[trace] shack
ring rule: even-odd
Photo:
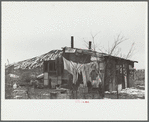
[[[74,48],[74,40],[72,36],[71,39],[71,47],[63,47],[62,50],[59,50],[59,55],[52,60],[44,61],[43,67],[44,77],[44,85],[47,86],[49,85],[49,80],[51,85],[50,87],[54,89],[56,85],[62,85],[66,84],[67,88],[71,89],[72,85],[76,85],[77,89],[80,84],[87,86],[88,82],[91,82],[91,85],[95,85],[94,84],[96,80],[97,87],[101,82],[103,90],[106,91],[115,91],[120,90],[126,88],[133,87],[134,85],[134,63],[137,63],[137,61],[134,61],[122,58],[109,55],[104,53],[100,53],[92,50],[91,47],[91,42],[89,42],[89,47],[88,49],[84,49]],[[95,71],[95,73],[93,72],[91,71]]]

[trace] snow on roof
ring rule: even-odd
[[[62,50],[53,50],[49,52],[40,56],[35,57],[30,59],[19,62],[14,64],[14,69],[33,69],[39,67],[41,67],[43,65],[43,61],[54,60],[59,56],[62,54]]]

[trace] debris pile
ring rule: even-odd
[[[28,99],[28,96],[27,89],[23,88],[17,88],[14,90],[13,91],[12,95],[14,99]]]

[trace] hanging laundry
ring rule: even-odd
[[[83,64],[83,67],[81,69],[83,80],[84,87],[85,86],[87,86],[87,78],[86,80],[87,76],[86,78],[87,75],[85,70],[85,66]]]
[[[98,88],[99,84],[101,84],[101,77],[100,79],[99,74],[96,78],[97,84],[96,84]]]
[[[93,71],[90,73],[91,80],[96,80],[96,78],[98,75],[96,71],[95,70],[91,70]]]
[[[78,79],[78,73],[81,74],[82,72],[82,77],[84,86],[87,86],[87,82],[89,81],[92,82],[93,80],[97,82],[96,84],[98,85],[99,83],[99,78],[98,76],[97,78],[98,74],[95,70],[96,69],[98,69],[98,64],[97,62],[93,62],[84,64],[76,63],[72,61],[69,61],[63,57],[64,65],[64,69],[66,70],[73,75],[73,82],[75,85]],[[90,78],[91,76],[91,80]]]
[[[80,75],[81,71],[81,70],[83,66],[83,65],[79,63],[77,63],[70,61],[70,62],[73,67],[73,82],[75,85],[78,79],[78,72]]]
[[[92,85],[94,87],[98,87],[99,82],[98,79],[98,75],[97,68],[98,68],[96,64],[93,64],[91,68],[92,68],[92,70],[90,74]]]
[[[86,65],[84,65],[84,71],[86,82],[90,81],[89,72],[89,67]]]
[[[87,86],[87,82],[90,81],[91,83],[90,74],[93,69],[92,67],[94,66],[98,68],[98,66],[97,62],[92,62],[90,63],[84,64],[81,70],[81,71],[83,75],[83,81],[85,86]]]
[[[66,70],[73,75],[73,82],[75,85],[78,78],[78,73],[80,72],[79,68],[81,67],[81,64],[78,64],[74,62],[70,61],[69,61],[63,57],[64,65],[64,69]]]
[[[78,79],[78,73],[76,69],[74,67],[73,70],[73,82],[75,85]]]
[[[63,56],[64,68],[66,70],[73,75],[73,65],[69,62],[71,61],[66,60]]]

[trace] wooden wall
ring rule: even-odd
[[[128,87],[133,87],[134,85],[134,71],[129,69],[130,65],[133,69],[134,63],[132,62],[121,59],[110,58],[106,58],[105,62],[105,66],[107,64],[105,75],[105,90],[110,91],[116,91],[117,89],[117,85],[122,85],[123,90],[124,89]]]
[[[134,67],[134,63],[132,62],[121,59],[115,58],[109,57],[111,58],[105,58],[105,60],[101,62],[103,66],[101,67],[106,67],[105,72],[105,74],[103,74],[103,69],[101,69],[101,71],[104,76],[104,83],[105,91],[116,91],[117,89],[117,85],[120,84],[122,85],[122,88],[131,87],[134,85],[133,80],[134,76],[132,71],[129,70],[130,64],[132,68]],[[89,63],[92,61],[90,60],[91,56],[90,55],[77,53],[65,53],[63,52],[62,56],[68,60],[70,60],[77,63]],[[71,75],[68,71],[64,70],[64,66],[62,57],[57,59],[56,60],[56,69],[58,73],[54,77],[61,76],[62,81],[66,82],[70,82],[69,80],[69,76]]]

